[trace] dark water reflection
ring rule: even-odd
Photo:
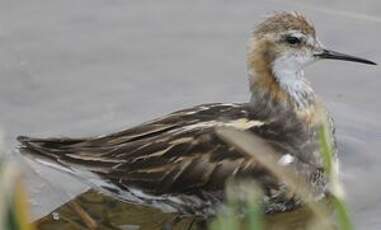
[[[89,226],[79,214],[78,216],[78,207],[73,207],[73,202],[80,206],[92,219],[96,221],[96,226],[100,229],[162,229],[163,225],[171,220],[174,216],[163,213],[155,209],[123,203],[93,191],[89,191],[81,195],[69,203],[58,209],[53,213],[36,222],[39,229],[73,229],[88,228]],[[182,220],[176,227],[176,229],[186,229],[190,222],[190,220]],[[59,220],[53,218],[59,216]]]
[[[43,230],[48,230],[53,229],[57,230],[64,229],[88,229],[123,230],[145,230],[164,229],[163,227],[175,219],[175,215],[163,213],[155,209],[124,203],[103,195],[94,191],[90,190],[46,216],[40,219],[35,222],[37,228]],[[311,227],[311,221],[313,221],[313,215],[311,211],[305,208],[301,208],[291,212],[266,216],[264,222],[264,229],[269,230],[299,230],[306,229],[306,225]],[[205,224],[194,222],[192,218],[184,218],[173,226],[175,230],[205,229]],[[332,226],[332,230],[336,229]]]

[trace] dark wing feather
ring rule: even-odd
[[[248,121],[248,111],[245,104],[207,104],[176,112],[160,119],[145,123],[139,126],[109,135],[100,137],[85,139],[53,138],[44,139],[23,137],[17,138],[21,143],[21,152],[41,158],[70,169],[80,166],[98,175],[122,189],[133,187],[138,188],[151,194],[182,193],[196,189],[208,190],[218,190],[224,187],[226,179],[233,175],[261,174],[261,170],[250,157],[241,153],[221,140],[215,133],[215,127],[242,119]]]

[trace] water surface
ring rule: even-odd
[[[322,41],[328,47],[381,62],[381,48],[378,44],[381,33],[381,2],[374,0],[365,2],[352,0],[303,1],[176,1],[70,0],[64,1],[52,0],[20,1],[5,0],[0,2],[0,122],[5,133],[5,142],[11,155],[15,146],[15,137],[20,134],[38,136],[87,136],[103,134],[131,126],[178,109],[206,102],[239,102],[249,100],[245,61],[245,49],[249,32],[262,16],[274,10],[300,10],[313,20]],[[336,120],[340,150],[342,175],[355,223],[359,228],[381,229],[381,200],[380,169],[381,125],[380,121],[381,95],[381,72],[379,67],[329,61],[325,61],[309,67],[305,72],[316,90],[323,98]],[[38,219],[87,188],[76,180],[50,169],[34,165],[38,173],[28,170],[26,181],[31,198],[33,217]]]

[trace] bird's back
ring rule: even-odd
[[[227,179],[233,177],[240,178],[249,177],[254,178],[266,189],[265,194],[279,201],[282,203],[267,208],[267,212],[275,212],[291,208],[295,205],[288,200],[280,199],[281,194],[273,191],[279,191],[281,183],[272,178],[269,173],[250,156],[225,143],[216,133],[216,127],[230,127],[251,132],[264,139],[276,149],[279,154],[279,158],[288,154],[294,157],[293,165],[298,168],[310,163],[298,158],[298,151],[306,151],[300,148],[301,140],[308,138],[298,123],[290,123],[286,126],[282,126],[278,121],[264,119],[250,109],[249,104],[224,104],[218,103],[202,105],[172,113],[166,116],[138,126],[109,135],[92,138],[73,139],[67,138],[40,138],[18,137],[21,143],[20,151],[38,161],[65,171],[78,177],[91,185],[124,201],[153,206],[169,212],[178,212],[182,214],[212,216],[225,199],[224,189]],[[300,172],[307,178],[320,171],[312,167],[310,171]]]

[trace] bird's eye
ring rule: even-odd
[[[294,45],[295,44],[299,44],[301,43],[301,39],[293,36],[287,36],[286,39],[287,43]]]

